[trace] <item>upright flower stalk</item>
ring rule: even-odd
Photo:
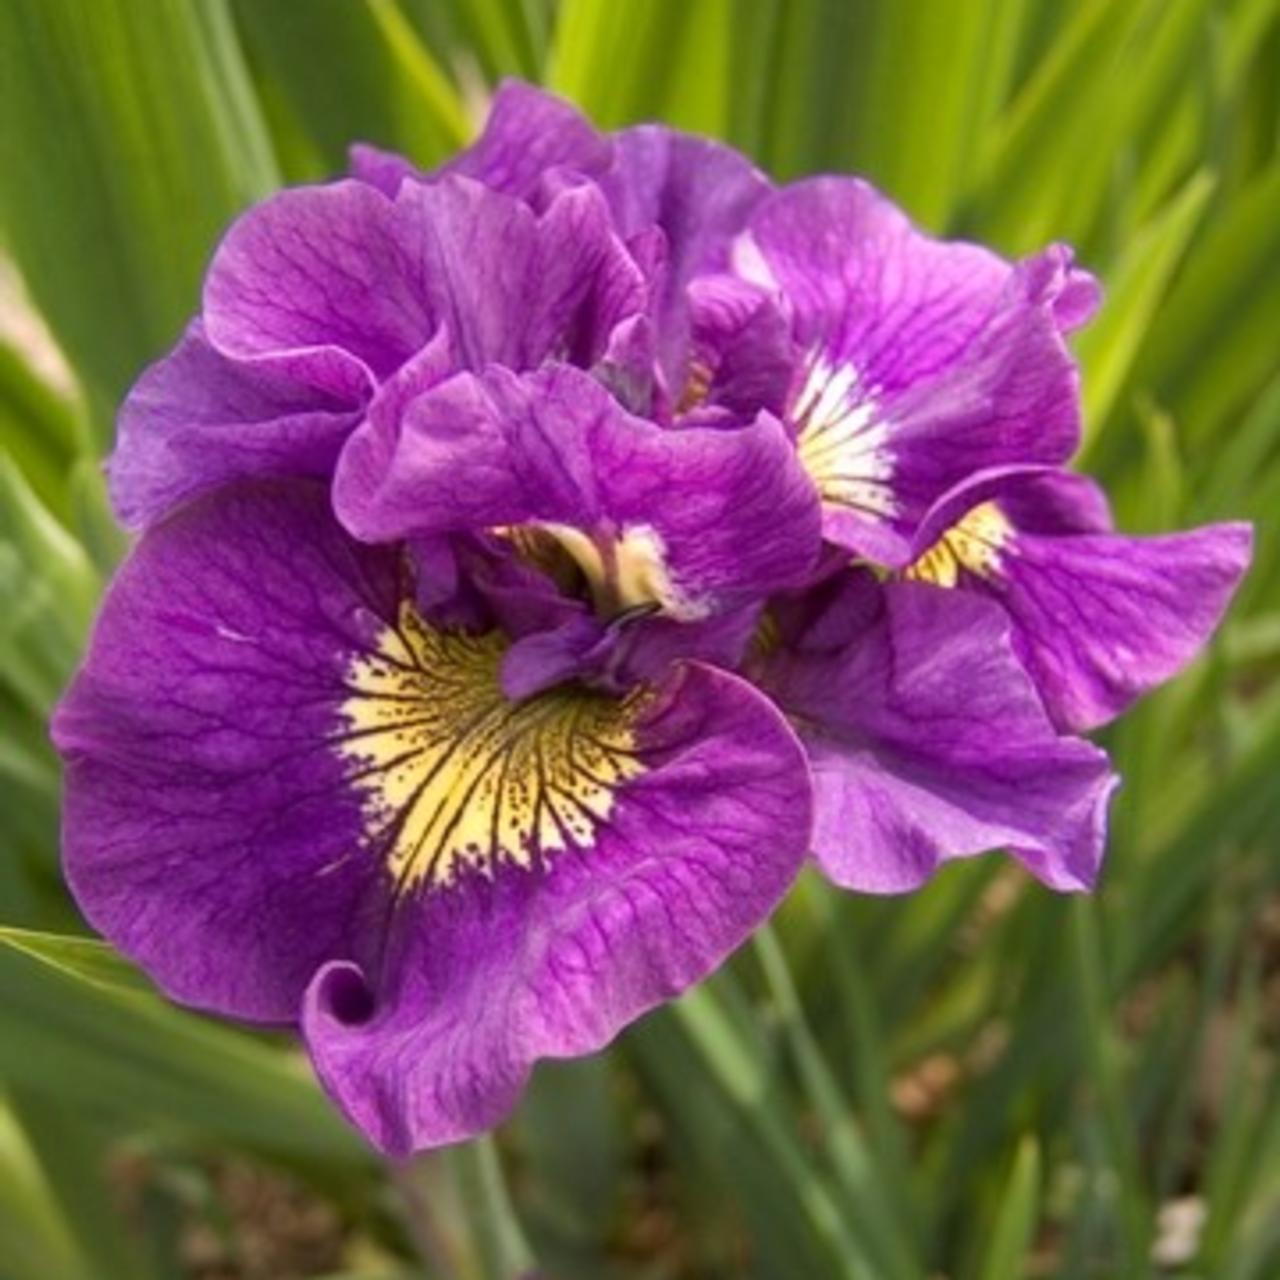
[[[1219,620],[1249,559],[1249,529],[1230,524],[1149,540],[1117,535],[1099,489],[1063,468],[1079,444],[1078,374],[1064,338],[1096,308],[1099,288],[1060,245],[1012,265],[979,246],[933,241],[863,181],[825,176],[778,189],[733,150],[653,125],[604,136],[554,97],[509,84],[478,143],[437,173],[358,147],[346,180],[283,192],[241,216],[213,255],[199,312],[174,350],[144,373],[124,404],[109,475],[116,512],[141,536],[105,599],[84,664],[57,714],[54,737],[67,762],[65,870],[87,917],[177,1000],[229,1017],[297,1027],[333,1100],[374,1145],[395,1156],[476,1136],[511,1110],[536,1060],[596,1051],[636,1017],[705,977],[770,916],[809,854],[837,885],[877,893],[916,888],[944,861],[1004,846],[1051,888],[1085,890],[1097,877],[1114,777],[1103,751],[1082,738],[1192,659]]]

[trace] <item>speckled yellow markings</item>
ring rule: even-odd
[[[369,847],[383,858],[399,894],[447,884],[468,868],[490,876],[504,863],[528,868],[568,848],[589,849],[614,808],[618,787],[645,771],[636,751],[635,726],[645,694],[616,699],[576,686],[557,687],[515,704],[503,695],[497,675],[507,641],[496,633],[479,636],[434,629],[407,603],[394,626],[385,628],[374,647],[349,665],[337,750],[349,761],[353,783],[363,791]]]
[[[989,501],[975,507],[947,531],[902,573],[905,578],[949,588],[956,586],[962,570],[980,577],[991,577],[999,570],[1002,550],[1013,532],[1013,526],[995,502]]]

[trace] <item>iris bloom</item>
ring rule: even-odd
[[[142,536],[108,592],[84,666],[59,709],[54,736],[67,761],[65,865],[86,916],[177,1000],[234,1018],[299,1026],[323,1084],[372,1142],[392,1154],[469,1137],[508,1112],[536,1059],[598,1049],[636,1016],[702,978],[773,911],[809,852],[838,884],[882,892],[916,887],[943,861],[1003,845],[1054,888],[1087,888],[1097,874],[1113,777],[1103,752],[1079,737],[1192,658],[1220,617],[1248,558],[1248,530],[1236,525],[1141,541],[1116,535],[1097,489],[1060,469],[1078,443],[1077,374],[1062,337],[1096,305],[1097,287],[1060,246],[1013,266],[976,246],[931,241],[863,182],[828,177],[777,189],[730,149],[653,126],[604,137],[557,99],[509,85],[476,146],[433,175],[360,147],[347,181],[283,192],[240,218],[214,255],[199,313],[174,351],[144,373],[124,405],[110,475],[117,513]]]

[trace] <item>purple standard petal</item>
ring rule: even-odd
[[[352,176],[393,197],[406,179],[430,182],[452,174],[472,178],[494,190],[540,206],[562,176],[594,179],[607,195],[624,239],[659,229],[668,246],[669,290],[674,297],[696,272],[725,266],[730,239],[744,226],[750,210],[771,190],[771,184],[744,156],[723,144],[658,125],[640,125],[609,136],[600,132],[571,104],[537,87],[515,80],[506,80],[495,95],[483,133],[471,147],[433,173],[424,173],[402,157],[359,143],[351,149]]]
[[[367,540],[533,525],[554,536],[579,565],[605,615],[649,604],[680,620],[695,621],[803,581],[820,551],[818,501],[780,425],[765,415],[746,427],[665,429],[630,415],[589,375],[561,365],[521,377],[493,367],[482,377],[459,375],[408,404],[394,430],[371,420],[351,441],[335,476],[335,508],[353,534]]]
[[[392,201],[366,184],[347,182],[283,192],[243,216],[228,234],[213,261],[206,284],[204,320],[209,341],[224,355],[286,367],[294,377],[320,384],[328,376],[312,378],[317,352],[363,371],[370,389],[391,376],[445,324],[462,363],[476,368],[489,360],[529,368],[553,351],[589,363],[603,353],[613,326],[645,305],[648,291],[638,269],[612,231],[603,198],[586,185],[563,190],[540,217],[524,204],[462,177],[429,184],[405,183]]]
[[[1103,752],[1085,741],[1058,736],[1012,648],[1007,619],[989,601],[909,584],[879,584],[866,572],[848,572],[825,587],[823,606],[768,661],[764,684],[799,725],[810,752],[815,788],[815,853],[823,870],[839,885],[869,892],[902,892],[919,886],[945,861],[1005,845],[1041,880],[1059,890],[1091,887],[1103,853],[1107,800],[1116,782]]]
[[[795,339],[804,354],[792,391],[790,413],[800,452],[825,501],[827,537],[854,551],[889,563],[902,559],[916,524],[933,501],[954,484],[983,468],[1014,463],[1059,463],[1072,454],[1079,437],[1077,372],[1061,333],[1084,319],[1097,297],[1093,281],[1071,267],[1070,253],[1059,245],[1014,267],[975,244],[939,242],[918,232],[902,213],[865,183],[854,179],[818,178],[787,187],[763,203],[734,247],[734,266],[744,278],[777,291],[790,311]]]
[[[532,200],[550,169],[565,168],[590,176],[608,168],[612,153],[611,144],[570,104],[536,87],[514,80],[507,80],[496,91],[485,128],[474,144],[433,174],[425,174],[403,157],[360,143],[351,148],[351,174],[393,197],[406,177],[421,181],[453,173],[472,178],[488,187],[523,200]]]
[[[649,412],[657,359],[666,401],[680,401],[688,385],[698,386],[698,369],[686,367],[689,326],[685,290],[698,273],[725,268],[732,238],[743,229],[750,212],[772,188],[767,179],[736,151],[717,143],[656,125],[644,125],[603,136],[566,102],[533,87],[512,80],[498,91],[485,131],[474,146],[433,174],[423,174],[400,157],[361,145],[352,150],[352,174],[387,195],[396,196],[406,179],[432,183],[451,174],[469,177],[541,209],[565,191],[584,186],[608,199],[613,224],[654,295],[645,328],[630,324],[609,353],[601,372],[628,405]]]
[[[328,476],[347,436],[379,395],[396,403],[458,369],[494,361],[533,368],[551,355],[591,366],[603,356],[619,323],[647,307],[648,287],[640,270],[613,231],[602,195],[586,186],[563,190],[539,216],[527,206],[460,177],[431,185],[407,184],[392,202],[371,187],[352,182],[285,192],[241,217],[215,256],[206,286],[205,313],[174,351],[147,371],[125,401],[112,471],[113,495],[123,522],[143,526],[179,501],[230,479],[263,474]]]
[[[689,286],[690,350],[683,391],[675,407],[680,414],[695,414],[706,408],[721,408],[740,420],[764,410],[778,417],[783,416],[796,354],[784,316],[769,292],[725,274],[699,276]]]
[[[142,527],[187,498],[237,477],[280,474],[325,477],[331,475],[340,449],[360,419],[360,412],[321,392],[304,387],[272,370],[230,360],[213,350],[196,321],[172,353],[149,368],[135,384],[120,411],[115,448],[108,465],[111,499],[119,519],[130,528]]]
[[[769,180],[740,153],[720,143],[658,125],[641,125],[615,134],[612,166],[599,179],[625,237],[655,226],[663,232],[667,244],[671,292],[681,290],[695,274],[726,267],[731,241],[745,226],[752,211],[773,189]]]
[[[612,149],[608,140],[569,102],[532,85],[515,80],[505,80],[495,93],[484,131],[474,144],[446,166],[446,171],[473,178],[494,189],[522,199],[532,199],[548,171],[565,168],[588,176],[602,173],[611,161]]]
[[[1034,678],[1056,723],[1072,731],[1092,728],[1111,720],[1142,694],[1175,674],[1194,658],[1217,627],[1250,560],[1252,535],[1248,524],[1222,524],[1160,537],[1125,537],[1112,533],[1105,500],[1090,480],[1060,472],[1026,469],[980,477],[945,496],[922,525],[907,576],[936,585],[981,593],[1000,601],[1012,619],[1015,648]]]
[[[415,225],[412,212],[364,183],[344,181],[321,186],[287,189],[245,212],[231,227],[214,256],[204,286],[203,319],[208,341],[226,357],[268,364],[302,383],[333,394],[361,400],[431,337],[437,318],[427,283],[415,269],[422,255],[418,245],[430,228]]]
[[[630,238],[658,230],[666,243],[654,316],[661,360],[669,385],[679,389],[686,375],[684,362],[689,323],[684,291],[697,274],[726,268],[732,239],[743,229],[752,210],[773,190],[770,181],[737,151],[718,143],[657,125],[642,125],[614,134],[614,158],[611,167],[596,179],[609,201],[622,236]]]
[[[643,1011],[705,975],[767,915],[787,888],[807,847],[811,802],[802,748],[768,701],[737,678],[691,663],[621,698],[568,685],[515,703],[499,687],[506,638],[439,628],[423,620],[409,551],[356,544],[334,523],[324,485],[301,480],[234,484],[186,506],[144,535],[109,591],[85,663],[56,716],[54,737],[67,762],[64,856],[68,878],[87,917],[177,999],[238,1018],[302,1022],[322,1076],[342,1107],[376,1144],[395,1153],[468,1135],[500,1118],[536,1058],[595,1049]]]
[[[120,412],[117,447],[110,466],[113,502],[123,523],[137,528],[155,520],[180,501],[236,478],[267,474],[321,477],[330,473],[346,437],[359,421],[376,386],[432,339],[438,327],[432,302],[407,271],[410,257],[396,205],[369,186],[346,183],[285,191],[244,214],[231,228],[215,255],[205,286],[204,312],[172,352],[151,366],[131,390]]]
[[[419,168],[404,156],[367,143],[355,143],[348,148],[348,173],[350,177],[374,188],[393,200],[404,180],[429,181],[430,175]]]
[[[339,961],[319,972],[308,995],[303,1027],[323,1082],[342,1108],[379,1147],[394,1154],[466,1138],[496,1123],[510,1109],[536,1059],[584,1054],[605,1045],[631,1020],[705,976],[770,913],[799,869],[807,845],[810,801],[803,752],[783,720],[765,699],[737,677],[689,664],[651,692],[603,711],[585,702],[565,737],[554,719],[541,732],[542,763],[530,808],[541,828],[539,853],[463,870],[404,905],[380,973]]]

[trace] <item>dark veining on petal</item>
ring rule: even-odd
[[[497,633],[478,636],[432,628],[407,604],[396,626],[385,629],[375,651],[355,659],[346,679],[353,692],[343,705],[344,733],[334,741],[337,751],[352,764],[351,776],[365,796],[368,844],[383,858],[399,895],[453,881],[464,869],[490,874],[500,862],[531,868],[564,849],[591,847],[598,826],[609,818],[617,788],[645,770],[636,752],[635,723],[648,696],[641,691],[620,700],[578,687],[562,686],[517,703],[506,699],[499,684],[499,667],[507,642]]]

